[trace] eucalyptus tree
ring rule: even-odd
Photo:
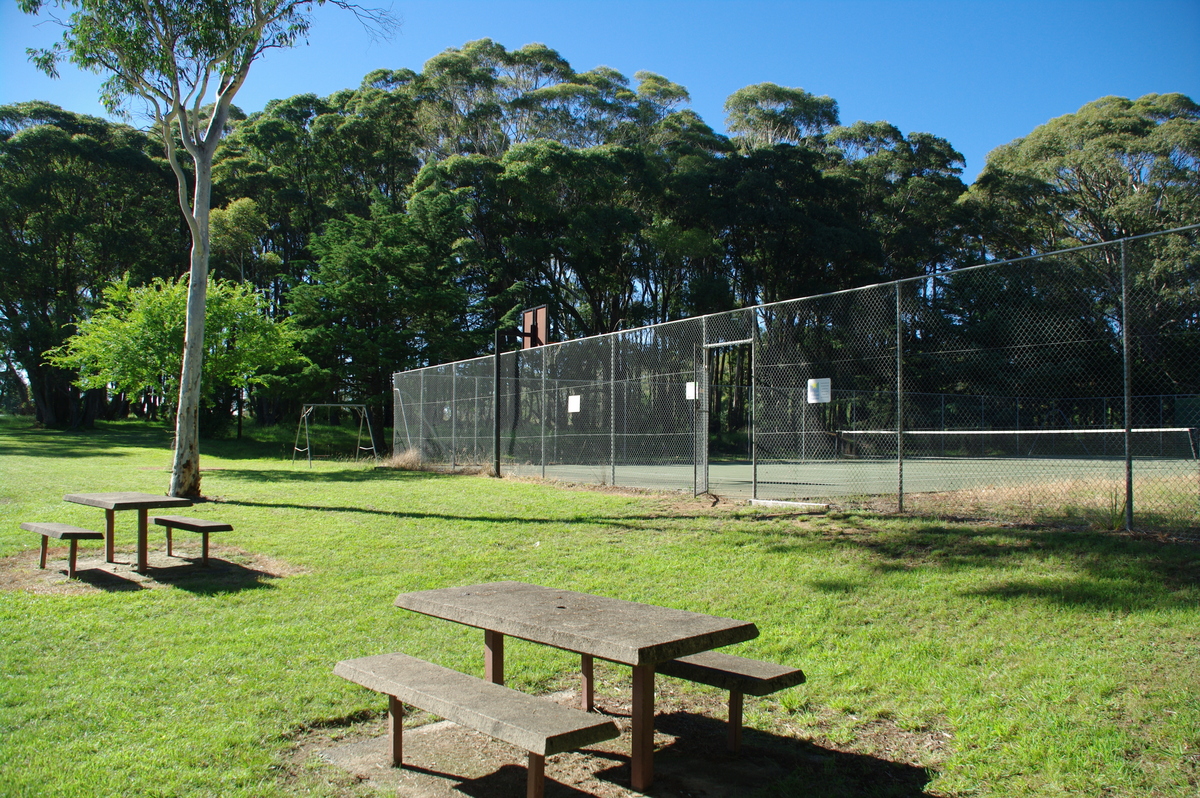
[[[847,189],[852,194],[859,223],[875,238],[878,248],[875,278],[885,280],[912,277],[940,271],[957,265],[963,252],[963,238],[969,219],[959,200],[967,189],[960,177],[965,160],[946,140],[925,132],[906,135],[888,122],[861,122],[833,129],[824,138],[828,145],[825,175],[851,181]]]
[[[743,87],[728,97],[724,105],[727,116],[726,124],[737,142],[745,149],[766,148],[782,143],[795,144],[816,141],[839,123],[838,108],[835,100],[827,96],[817,96],[800,88],[785,87],[768,82]]]
[[[1108,241],[1195,222],[1200,216],[1200,106],[1183,94],[1150,94],[1135,100],[1109,96],[1084,105],[1078,112],[1053,119],[1025,136],[992,151],[970,194],[970,201],[989,222],[988,243],[998,252],[1014,254]]]
[[[33,102],[0,107],[0,348],[12,379],[22,372],[29,378],[29,392],[38,421],[51,426],[84,422],[99,409],[91,400],[81,409],[70,370],[47,364],[43,353],[64,343],[73,326],[88,316],[106,282],[124,273],[138,283],[163,274],[186,252],[186,236],[178,217],[172,213],[171,187],[174,181],[168,166],[154,154],[159,149],[145,134],[126,126],[71,113],[50,104]],[[102,391],[91,398],[97,403],[105,398]]]
[[[291,46],[309,31],[312,0],[232,0],[222,3],[171,0],[149,3],[132,0],[17,0],[22,11],[37,15],[47,4],[72,11],[63,25],[63,38],[51,48],[31,53],[32,61],[48,75],[57,76],[57,65],[66,58],[80,67],[107,75],[100,97],[111,112],[124,112],[130,100],[140,101],[152,119],[177,181],[177,198],[192,239],[184,353],[180,380],[174,456],[169,494],[193,498],[200,496],[199,421],[209,247],[209,220],[213,156],[226,127],[234,97],[247,79],[251,65],[269,49]],[[328,0],[337,5],[358,10],[343,0]],[[185,157],[193,174],[185,171]]]
[[[994,257],[1010,257],[1117,240],[1196,223],[1200,218],[1200,105],[1182,94],[1150,94],[1134,100],[1106,96],[1036,128],[1029,135],[994,150],[965,201],[978,220],[981,245]],[[1135,382],[1144,393],[1200,393],[1200,370],[1195,367],[1195,353],[1200,345],[1200,303],[1195,288],[1200,282],[1200,264],[1195,256],[1197,235],[1193,233],[1159,237],[1128,245],[1129,285],[1122,285],[1122,247],[1112,246],[1086,250],[1047,274],[1044,284],[1034,287],[1041,297],[1086,292],[1091,301],[1077,308],[1083,325],[1109,338],[1109,351],[1120,351],[1119,334],[1123,330],[1122,295],[1127,288],[1133,308],[1128,317]],[[1099,372],[1103,363],[1095,361],[1091,370]]]

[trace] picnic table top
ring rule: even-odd
[[[192,506],[193,502],[185,498],[136,492],[108,492],[106,493],[75,493],[64,495],[63,499],[66,501],[109,510],[145,509]]]
[[[394,605],[416,612],[619,663],[639,666],[653,664],[751,639],[759,635],[756,626],[750,622],[512,581],[465,586],[399,594]]]

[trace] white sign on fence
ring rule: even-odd
[[[696,400],[696,382],[687,382],[685,387],[686,393],[686,399],[691,400]]]
[[[580,412],[581,395],[569,395],[568,400],[567,413],[576,413]]]
[[[807,381],[807,400],[809,404],[822,403],[827,403],[831,401],[831,382],[830,378],[814,378]]]

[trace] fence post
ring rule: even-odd
[[[541,478],[545,480],[546,474],[546,416],[548,404],[546,390],[546,356],[544,347],[538,347],[538,353],[540,357],[541,379],[541,388],[540,392],[541,400],[540,406],[541,436],[540,444],[541,452]]]
[[[898,501],[897,512],[904,512],[904,493],[903,464],[904,458],[903,425],[904,396],[903,391],[903,336],[902,319],[901,282],[897,280],[894,284],[896,298],[895,303],[896,329],[897,340],[896,347],[896,423],[897,457],[897,493]]]
[[[501,395],[501,332],[498,326],[495,332],[493,388],[494,398],[493,453],[494,477],[500,478],[501,474],[501,430],[500,423]]]
[[[616,375],[617,357],[617,342],[619,333],[614,332],[610,338],[610,377],[609,381],[610,393],[610,474],[609,485],[616,485],[616,420],[617,416],[616,407],[617,379]]]
[[[752,311],[753,326],[751,332],[750,357],[749,396],[750,401],[749,414],[750,441],[752,465],[752,498],[758,500],[758,449],[757,445],[758,423],[756,380],[758,332],[760,328],[759,312],[757,309]]]
[[[452,469],[456,467],[457,463],[457,432],[456,428],[457,408],[457,384],[456,380],[457,366],[451,366],[451,380],[452,394],[450,406],[451,434],[452,439],[451,452],[451,465]]]
[[[1125,531],[1133,531],[1133,504],[1134,500],[1131,432],[1132,428],[1131,417],[1132,408],[1130,356],[1129,351],[1128,274],[1126,252],[1126,238],[1120,240],[1120,253],[1122,296],[1122,346],[1123,368],[1125,468]]]

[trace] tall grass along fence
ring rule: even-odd
[[[1010,521],[1080,523],[1099,528],[1155,530],[1200,538],[1200,251],[1195,244],[1199,226],[695,318],[394,374],[395,447],[430,464],[448,467],[494,465],[500,472],[571,481],[688,491],[761,501],[807,502]]]

